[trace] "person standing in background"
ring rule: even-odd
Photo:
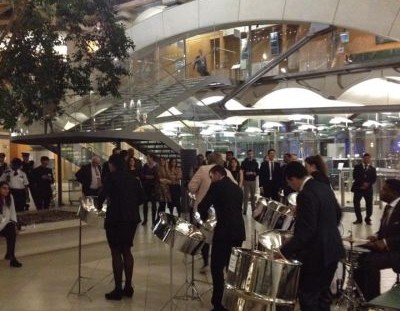
[[[323,159],[320,155],[313,155],[315,156],[310,156],[305,159],[305,167],[310,175],[316,180],[331,186],[331,185],[328,174],[328,170],[326,165]]]
[[[281,184],[281,177],[280,166],[278,162],[274,161],[275,157],[275,150],[270,148],[267,152],[267,156],[265,157],[263,162],[261,165],[259,173],[259,186],[262,187],[263,193],[264,198],[271,198],[272,200],[279,201],[279,191]]]
[[[21,212],[25,210],[27,202],[29,199],[29,195],[28,188],[29,182],[25,173],[21,170],[22,166],[22,162],[19,158],[15,158],[11,161],[11,165],[0,177],[0,181],[5,181],[9,184],[10,190],[14,200],[14,205],[17,212]]]
[[[8,165],[5,161],[5,157],[6,157],[5,153],[1,152],[0,153],[0,177],[8,167]]]
[[[32,175],[34,167],[34,162],[33,160],[29,160],[30,154],[25,152],[22,152],[22,171],[26,174],[29,183],[28,188],[30,191],[33,199],[34,194],[33,193],[32,183],[33,185]],[[25,207],[25,211],[29,209],[29,203],[27,203]],[[29,192],[28,194],[27,193],[29,199]]]
[[[242,162],[241,167],[243,178],[243,192],[244,190],[243,199],[243,214],[246,215],[248,206],[249,196],[250,196],[251,207],[252,211],[255,209],[256,199],[255,195],[256,189],[256,178],[259,173],[259,169],[258,162],[254,158],[254,154],[253,150],[247,150],[247,158]]]
[[[195,68],[200,75],[201,76],[208,76],[210,75],[208,71],[207,70],[207,60],[205,56],[204,57],[203,52],[200,48],[198,51],[199,54],[196,57],[193,63],[193,70],[195,70]]]
[[[145,196],[143,207],[143,220],[142,225],[146,225],[148,217],[148,203],[151,202],[152,220],[153,227],[155,224],[157,208],[157,202],[160,198],[159,183],[160,183],[159,178],[158,166],[156,162],[156,157],[152,154],[147,154],[147,163],[145,163],[141,171],[141,176],[142,184]]]
[[[170,212],[172,215],[173,213],[174,207],[176,207],[179,218],[181,215],[182,210],[181,205],[181,187],[182,171],[180,167],[178,166],[176,158],[172,158],[169,160],[168,167],[171,184],[169,185],[171,196],[171,202],[169,206]]]
[[[36,193],[36,198],[37,202],[35,202],[36,207],[38,210],[45,209],[49,209],[52,197],[52,185],[54,182],[54,178],[53,174],[52,169],[48,168],[49,163],[50,159],[46,156],[42,156],[40,160],[41,165],[34,169],[32,175],[34,176],[32,177]]]
[[[78,182],[82,183],[82,191],[85,196],[98,196],[100,190],[102,186],[102,170],[100,164],[101,164],[100,159],[97,155],[91,158],[91,163],[84,165],[79,169],[75,175]]]
[[[376,169],[371,164],[371,157],[369,153],[365,153],[362,159],[362,163],[358,164],[354,166],[353,175],[353,184],[351,190],[354,194],[353,198],[355,215],[356,215],[356,221],[353,222],[353,224],[362,224],[362,217],[360,203],[362,198],[364,198],[366,206],[366,213],[365,222],[367,225],[371,225],[371,218],[373,211],[373,190],[372,186],[376,181],[377,177],[376,173]]]
[[[241,189],[243,186],[243,173],[241,169],[240,170],[240,165],[238,160],[236,158],[232,157],[232,159],[231,157],[228,163],[227,161],[227,169],[229,170]]]

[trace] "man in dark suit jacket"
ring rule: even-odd
[[[137,178],[128,172],[126,166],[126,162],[118,155],[112,155],[109,160],[110,168],[110,172],[100,193],[98,199],[98,208],[101,209],[106,198],[108,203],[104,225],[107,239],[111,252],[115,287],[113,291],[105,294],[105,298],[109,300],[121,300],[122,296],[132,297],[133,293],[132,281],[133,269],[133,257],[131,250],[135,233],[137,226],[140,221],[139,206],[143,201],[143,193],[140,182]],[[124,270],[125,276],[125,284],[122,289],[122,274]]]
[[[82,191],[85,196],[98,196],[100,190],[102,185],[102,181],[101,176],[102,170],[100,164],[100,157],[94,156],[89,164],[84,165],[79,169],[75,175],[78,182],[82,183]]]
[[[333,192],[330,187],[309,177],[304,166],[298,162],[292,162],[287,165],[285,172],[285,177],[289,184],[294,190],[299,191],[297,198],[297,207],[295,228],[293,238],[281,247],[281,252],[284,257],[289,258],[295,258],[302,262],[298,292],[301,310],[306,311],[323,311],[330,310],[331,297],[329,288],[336,270],[338,261],[344,257],[344,250],[340,234],[337,226],[340,221],[341,214],[339,206]]]
[[[226,310],[221,304],[224,286],[224,268],[228,266],[230,256],[232,247],[240,247],[245,239],[245,227],[241,209],[242,205],[243,195],[241,188],[229,179],[226,175],[226,170],[221,165],[216,165],[210,169],[211,185],[206,195],[198,205],[198,210],[203,220],[206,220],[208,216],[208,209],[213,205],[215,209],[217,220],[217,224],[214,232],[211,256],[211,271],[213,282],[213,292],[211,301],[214,307],[213,311],[219,311]]]
[[[279,201],[279,191],[281,184],[281,177],[280,164],[274,161],[275,155],[275,149],[269,149],[267,153],[267,157],[261,165],[259,173],[259,186],[263,188],[263,196],[267,198],[271,198],[276,201]]]
[[[380,270],[390,268],[400,272],[400,180],[394,179],[387,179],[380,191],[380,199],[388,203],[384,211],[381,221],[380,228],[376,234],[368,237],[369,242],[364,246],[372,251],[359,259],[359,267],[355,271],[355,277],[356,281],[363,293],[365,299],[368,301],[380,294]]]
[[[376,169],[371,165],[371,158],[369,153],[364,153],[362,163],[355,165],[353,172],[353,184],[351,190],[354,194],[353,199],[354,204],[354,208],[357,219],[352,224],[362,224],[362,217],[360,203],[362,198],[366,199],[365,200],[366,206],[366,214],[365,221],[367,225],[371,225],[371,218],[373,210],[373,189],[372,187],[375,182],[377,177],[376,173]]]

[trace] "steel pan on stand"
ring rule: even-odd
[[[212,206],[208,212],[208,217],[206,221],[201,220],[200,215],[198,212],[195,213],[194,218],[195,222],[199,225],[199,229],[203,234],[205,237],[205,242],[211,245],[212,243],[214,232],[217,222],[217,220],[215,210]]]
[[[293,233],[291,231],[281,230],[268,230],[258,235],[257,247],[257,250],[264,252],[270,252],[274,250],[279,248],[293,237]]]
[[[261,298],[272,303],[277,303],[294,304],[297,297],[297,288],[301,263],[297,261],[292,261],[281,259],[274,259],[272,253],[266,253],[255,250],[240,248],[233,248],[230,259],[226,281],[226,284],[236,289],[241,290],[251,296]]]
[[[175,301],[175,299],[182,299],[186,300],[189,298],[199,300],[201,301],[200,295],[196,286],[194,283],[194,274],[193,259],[195,254],[200,251],[205,241],[205,237],[201,231],[194,225],[178,217],[163,212],[159,214],[159,219],[152,232],[161,240],[170,246],[170,298],[160,310],[164,310],[169,304],[172,310],[173,305],[178,306]],[[177,250],[180,252],[184,253],[185,281],[175,294],[173,292],[173,249]],[[191,280],[189,277],[187,255],[192,255],[192,269]],[[177,294],[185,289],[185,293],[183,296]],[[191,290],[191,295],[188,294]]]
[[[164,213],[160,213],[160,218],[153,230],[153,233],[160,239],[164,242],[169,245],[173,248],[185,254],[194,255],[200,250],[203,245],[205,241],[205,237],[201,231],[197,227],[182,219],[172,215]]]
[[[257,203],[256,208],[253,212],[253,218],[258,222],[265,226],[268,229],[276,229],[289,230],[292,226],[294,219],[294,211],[292,207],[288,206],[276,201],[271,200],[267,201],[265,198],[261,198]]]

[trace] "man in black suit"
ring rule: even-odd
[[[344,250],[340,234],[337,226],[340,221],[341,213],[339,205],[331,188],[327,185],[312,179],[308,174],[304,166],[298,162],[292,162],[287,165],[285,172],[285,177],[288,183],[294,190],[299,192],[297,199],[296,221],[293,238],[281,247],[281,252],[284,257],[289,258],[295,258],[302,263],[299,284],[298,293],[300,305],[302,311],[325,311],[330,310],[331,299],[330,286],[339,260],[344,257]]]
[[[354,204],[354,208],[357,219],[352,224],[362,224],[362,217],[360,203],[362,198],[364,198],[366,206],[366,214],[365,221],[367,225],[371,225],[371,218],[373,210],[373,189],[372,187],[375,182],[377,177],[376,173],[376,169],[371,165],[371,158],[370,154],[366,153],[363,156],[362,163],[355,165],[353,172],[353,184],[351,190],[354,194],[353,199]]]
[[[102,172],[100,164],[100,157],[94,156],[89,164],[84,165],[79,169],[75,175],[78,182],[82,183],[82,191],[85,196],[98,196],[100,190],[102,186],[102,182],[101,173]]]
[[[211,301],[214,307],[213,311],[220,311],[227,310],[221,305],[224,286],[224,268],[228,266],[230,256],[232,247],[240,247],[245,239],[245,228],[242,213],[242,208],[243,194],[241,188],[229,179],[226,175],[226,170],[221,165],[215,165],[210,171],[211,185],[206,195],[198,205],[198,210],[201,216],[201,219],[206,220],[208,216],[208,210],[213,204],[218,221],[214,232],[211,256],[211,271],[213,282],[213,292]]]
[[[279,201],[279,191],[281,184],[281,179],[280,164],[274,161],[275,155],[275,149],[269,149],[266,156],[264,161],[261,165],[259,173],[259,186],[263,188],[263,196],[267,198],[271,198],[276,201]]]
[[[50,159],[46,156],[42,156],[40,160],[41,165],[35,168],[32,172],[32,179],[33,183],[32,188],[34,188],[34,199],[37,210],[45,209],[49,209],[52,198],[52,187],[51,187],[54,182],[54,178],[53,174],[52,169],[48,167]]]
[[[390,268],[400,271],[400,180],[394,179],[387,179],[380,191],[380,199],[388,204],[385,208],[378,232],[374,235],[368,237],[369,242],[363,246],[372,251],[359,259],[359,267],[355,271],[355,279],[360,288],[363,293],[365,299],[368,301],[380,294],[380,270]]]
[[[121,300],[123,296],[132,297],[133,293],[132,279],[134,262],[131,250],[137,226],[140,221],[139,205],[143,203],[143,192],[139,180],[127,171],[126,162],[118,155],[112,155],[109,159],[110,173],[107,177],[103,188],[101,189],[98,200],[98,209],[101,209],[105,200],[108,198],[106,216],[104,226],[108,243],[111,251],[113,272],[115,285],[114,290],[104,295],[107,300]],[[122,288],[122,275],[123,271],[125,275],[125,281],[124,288]]]

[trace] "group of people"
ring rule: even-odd
[[[181,213],[181,185],[182,173],[176,158],[166,159],[162,157],[157,157],[152,154],[148,154],[144,166],[140,159],[134,157],[133,149],[125,150],[121,150],[118,148],[113,148],[112,155],[118,155],[123,159],[128,172],[139,180],[144,193],[143,212],[143,216],[142,225],[146,225],[148,220],[148,214],[149,204],[151,207],[151,218],[153,227],[156,222],[158,213],[166,210],[167,206],[172,214],[175,207],[179,217]],[[89,164],[82,166],[75,175],[78,182],[82,183],[82,191],[85,196],[98,196],[101,191],[109,173],[109,163],[105,162],[102,166],[99,156],[94,156]]]
[[[228,155],[226,163],[217,155],[217,163],[213,158],[216,154],[210,154],[207,158],[212,164],[203,163],[198,169],[189,185],[189,190],[198,193],[196,207],[203,220],[207,220],[209,207],[214,207],[218,221],[215,230],[211,255],[211,270],[213,285],[212,303],[215,311],[226,310],[222,304],[222,298],[224,283],[224,271],[227,267],[232,247],[240,247],[245,239],[245,228],[242,214],[243,190],[246,182],[254,183],[256,176],[260,177],[260,185],[269,197],[279,189],[298,192],[296,212],[296,220],[292,239],[281,247],[275,258],[296,259],[302,262],[298,292],[299,301],[301,310],[314,311],[323,311],[330,310],[331,300],[330,286],[339,261],[344,259],[346,254],[338,227],[342,216],[341,208],[330,183],[326,165],[320,155],[306,157],[304,164],[292,159],[286,160],[283,166],[273,164],[274,150],[268,150],[267,158],[259,169],[252,153],[249,149],[246,160],[241,165],[240,178],[236,180],[233,173],[228,169],[233,158],[233,154]],[[383,214],[378,232],[374,235],[367,237],[368,243],[360,246],[371,250],[360,258],[359,265],[355,273],[356,280],[364,296],[367,301],[380,294],[380,269],[391,268],[400,271],[400,179],[387,179],[380,191],[380,199],[388,203]],[[357,196],[360,189],[363,197],[367,196],[374,181],[370,157],[367,153],[363,158],[363,174],[358,178],[358,166],[355,167],[353,190]],[[371,210],[367,210],[366,224],[370,223]],[[273,184],[274,174],[279,182],[279,187]],[[207,170],[209,182],[200,176],[206,176]],[[198,156],[198,163],[204,160],[202,156]],[[197,185],[200,179],[200,187],[193,187],[193,183]],[[206,183],[200,191],[202,182]],[[279,178],[276,171],[280,172]]]
[[[20,212],[28,210],[30,206],[30,192],[37,210],[48,209],[50,205],[52,197],[52,188],[51,186],[54,182],[54,178],[52,169],[48,167],[50,159],[46,156],[42,156],[40,160],[40,165],[35,168],[34,165],[34,161],[29,160],[30,154],[24,152],[22,155],[22,159],[18,158],[13,158],[10,164],[5,162],[5,154],[0,152],[0,181],[6,181],[9,185],[12,196],[13,195],[16,212]]]
[[[29,159],[29,153],[22,153],[22,160],[18,158],[14,158],[9,165],[5,162],[5,154],[0,152],[0,235],[6,239],[7,250],[5,255],[5,259],[10,261],[10,266],[19,268],[23,265],[15,258],[15,252],[16,238],[19,228],[17,217],[17,212],[22,212],[28,210],[30,201],[29,189],[37,209],[48,209],[51,201],[52,195],[51,185],[54,181],[52,170],[48,168],[49,158],[46,156],[41,157],[41,165],[34,169],[34,162]]]

